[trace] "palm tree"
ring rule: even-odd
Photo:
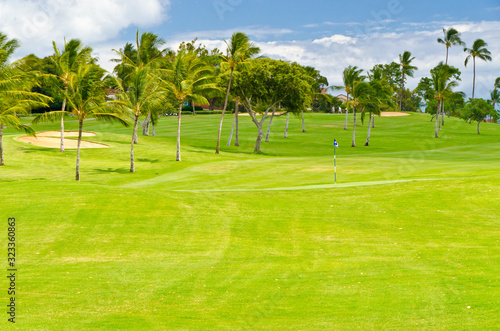
[[[15,39],[9,40],[7,36],[0,32],[0,166],[4,166],[3,134],[4,128],[8,126],[31,135],[35,134],[33,129],[29,126],[23,125],[17,116],[19,114],[25,114],[35,107],[40,105],[47,106],[46,101],[50,100],[50,98],[30,90],[36,85],[36,73],[30,69],[26,63],[27,59],[20,60],[13,63],[8,63],[11,57],[19,46],[19,42]]]
[[[443,38],[439,38],[438,37],[437,42],[446,46],[446,57],[445,64],[447,64],[448,60],[448,52],[450,47],[452,46],[459,45],[465,47],[465,43],[461,40],[460,35],[460,33],[455,29],[451,27],[451,28],[447,29],[443,28],[443,32],[444,36]]]
[[[351,100],[348,101],[347,104],[348,107],[352,107],[354,120],[353,131],[352,143],[351,147],[356,147],[355,140],[356,118],[356,114],[357,110],[361,110],[369,103],[374,101],[371,99],[373,92],[372,88],[369,83],[363,81],[359,81],[354,83],[351,90]]]
[[[226,55],[221,56],[222,58],[222,66],[228,66],[230,70],[230,75],[223,109],[219,126],[216,150],[216,154],[219,154],[220,150],[220,141],[223,122],[224,115],[226,110],[229,97],[234,70],[239,66],[246,64],[253,57],[260,52],[260,49],[252,43],[247,35],[241,32],[237,32],[232,35],[230,42],[225,41],[227,46]]]
[[[147,67],[137,67],[127,77],[128,82],[126,86],[120,78],[115,81],[118,88],[117,102],[115,104],[124,112],[132,114],[134,124],[132,137],[130,157],[131,161],[130,172],[135,172],[134,149],[135,139],[137,135],[138,122],[141,115],[155,113],[157,109],[163,109],[163,102],[164,98],[162,94],[159,90],[152,77],[149,75],[149,71]]]
[[[117,121],[128,127],[128,123],[123,119],[123,115],[117,112],[115,107],[105,101],[104,83],[103,80],[105,72],[102,68],[95,64],[89,64],[81,65],[76,73],[71,73],[68,78],[67,88],[65,91],[65,97],[71,114],[77,118],[79,125],[78,143],[77,152],[76,169],[75,180],[80,181],[80,148],[82,136],[84,120],[90,117],[98,119],[113,121]],[[55,111],[42,114],[36,117],[33,121],[34,125],[46,119],[53,120],[59,117],[63,111]]]
[[[68,42],[65,41],[63,50],[59,50],[55,42],[53,41],[54,54],[50,57],[53,63],[56,71],[56,78],[59,83],[62,83],[63,89],[64,96],[68,88],[69,80],[72,73],[76,73],[80,66],[84,65],[92,60],[91,54],[92,52],[92,48],[83,45],[81,41],[77,39],[73,39]],[[64,152],[64,115],[67,102],[66,97],[64,97],[61,112],[61,135],[60,152]]]
[[[376,67],[372,70],[372,74],[369,77],[369,84],[371,88],[372,93],[368,101],[362,109],[361,118],[364,123],[364,117],[367,112],[370,117],[368,128],[367,139],[364,146],[369,146],[370,135],[371,133],[371,129],[374,125],[375,115],[380,115],[381,111],[381,106],[393,108],[392,100],[392,89],[386,80],[383,79],[382,70]]]
[[[480,39],[476,39],[473,44],[471,48],[464,47],[464,52],[470,54],[466,58],[464,64],[465,68],[472,57],[473,63],[473,83],[472,96],[472,100],[474,100],[475,84],[475,66],[476,62],[475,61],[476,57],[484,61],[490,61],[492,60],[490,51],[486,48],[488,45],[484,40]]]
[[[495,79],[494,88],[495,90],[499,88],[500,86],[500,77],[498,77]]]
[[[399,106],[399,110],[402,111],[402,100],[405,82],[405,75],[411,77],[413,77],[414,71],[419,69],[416,67],[411,65],[411,62],[415,59],[409,51],[405,51],[402,55],[400,53],[399,58],[402,76],[401,80],[400,99]]]
[[[499,91],[496,89],[494,89],[494,90],[490,92],[490,101],[494,108],[495,108],[496,104],[500,104],[500,91]]]
[[[347,97],[347,103],[349,100],[349,95],[351,94],[354,84],[359,81],[363,81],[366,77],[362,75],[363,69],[360,69],[356,66],[349,66],[343,70],[343,86],[332,86],[331,89],[344,89],[346,93]],[[346,106],[346,114],[345,121],[344,130],[347,130],[348,110]]]
[[[114,73],[121,79],[123,88],[127,89],[133,80],[132,76],[137,76],[136,71],[146,66],[150,70],[154,70],[159,68],[165,60],[164,57],[169,51],[169,49],[160,49],[166,43],[164,39],[160,38],[157,34],[146,32],[141,35],[139,30],[136,31],[136,46],[130,43],[126,43],[125,47],[115,52],[121,57],[118,59],[113,59],[114,62],[118,62],[114,69]],[[142,125],[143,136],[149,136],[149,127],[152,122],[154,124],[157,114],[149,111],[139,115],[146,115]],[[137,131],[136,133],[135,143],[137,143]]]
[[[201,59],[194,54],[181,50],[174,59],[168,66],[168,68],[161,71],[161,75],[157,77],[162,90],[166,92],[171,98],[177,102],[178,106],[177,148],[176,155],[176,161],[181,161],[180,141],[181,129],[181,123],[182,107],[185,100],[193,100],[199,103],[207,103],[206,99],[203,95],[211,90],[217,89],[213,81],[213,69],[209,66]]]
[[[447,65],[439,65],[431,71],[431,84],[434,94],[434,98],[438,100],[438,105],[436,110],[435,127],[435,138],[438,138],[438,129],[439,113],[442,105],[443,99],[452,93],[452,89],[458,85],[457,81],[453,80],[450,80],[455,72],[454,69]]]

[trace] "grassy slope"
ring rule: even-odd
[[[223,146],[223,154],[214,156],[217,116],[183,117],[183,162],[175,162],[175,118],[163,118],[157,130],[158,138],[139,136],[140,144],[136,146],[137,173],[129,174],[130,129],[89,121],[83,129],[99,133],[88,140],[110,144],[110,150],[82,150],[82,183],[73,182],[76,151],[65,152],[27,145],[14,140],[18,133],[6,132],[6,166],[0,169],[1,217],[18,217],[19,265],[18,328],[23,330],[134,329],[274,328],[279,329],[407,329],[417,327],[431,329],[488,329],[498,325],[499,215],[498,195],[500,184],[500,126],[482,123],[482,136],[475,134],[475,127],[456,119],[448,119],[439,139],[433,139],[433,125],[425,114],[394,118],[377,118],[370,147],[363,147],[367,127],[358,126],[358,148],[350,148],[352,130],[344,131],[342,115],[311,115],[306,117],[307,133],[301,133],[299,120],[292,119],[288,140],[283,138],[284,118],[275,119],[270,143],[263,143],[264,155],[252,155],[255,129],[249,118],[241,117],[241,148]],[[333,181],[332,138],[339,140],[338,171],[339,187],[327,189]],[[37,127],[38,131],[57,128],[56,123]],[[76,129],[76,122],[67,122],[66,127]],[[6,291],[2,290],[1,303],[7,300]],[[1,280],[0,287],[7,289],[7,280]],[[376,180],[386,184],[365,185]],[[230,129],[228,116],[225,138]],[[2,235],[1,247],[7,246]]]

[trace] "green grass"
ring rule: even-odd
[[[109,149],[81,150],[81,183],[74,182],[75,152],[37,147],[14,140],[21,134],[8,130],[4,138],[6,166],[0,168],[0,218],[17,217],[17,329],[22,330],[145,330],[274,329],[278,330],[367,329],[489,330],[500,326],[499,309],[500,125],[481,123],[481,135],[475,134],[475,126],[453,118],[447,120],[438,140],[433,138],[434,128],[428,115],[416,114],[405,117],[377,118],[369,147],[364,147],[367,125],[357,127],[357,148],[350,148],[352,129],[343,131],[343,115],[306,115],[306,133],[302,133],[299,119],[291,118],[288,140],[283,138],[285,117],[274,119],[270,143],[263,143],[263,155],[252,154],[256,129],[248,117],[240,117],[240,148],[225,146],[232,118],[226,117],[221,155],[213,154],[219,116],[184,116],[182,130],[182,162],[175,162],[176,118],[161,118],[156,137],[140,137],[135,149],[137,173],[128,173],[131,129],[91,121],[85,122],[84,130],[97,132],[97,136],[84,139],[109,144]],[[338,139],[338,185],[333,184],[333,138]],[[7,278],[0,277],[0,303],[7,305]],[[57,123],[37,126],[37,131],[57,129]],[[0,325],[1,330],[11,327],[4,312]],[[5,225],[0,244],[6,250],[7,229]],[[76,129],[77,122],[67,121],[66,130]]]

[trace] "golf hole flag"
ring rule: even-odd
[[[336,148],[340,146],[338,144],[335,138],[334,141],[334,145],[333,143],[334,147],[334,181],[336,185],[336,176],[337,172],[336,165]]]

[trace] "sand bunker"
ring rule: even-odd
[[[411,114],[400,112],[381,112],[381,116],[384,117],[393,117],[404,116],[408,116]]]
[[[32,144],[36,146],[52,148],[60,148],[60,138],[61,136],[60,131],[47,131],[45,132],[37,133],[36,137],[28,136],[19,137],[18,139],[19,141]],[[78,139],[66,139],[66,137],[78,137],[78,132],[72,131],[65,131],[64,134],[65,137],[64,142],[65,149],[77,149]],[[104,144],[97,143],[85,141],[82,140],[81,143],[80,148],[109,148],[109,146]],[[96,134],[91,132],[82,132],[82,136],[88,137],[92,136],[96,136]]]

